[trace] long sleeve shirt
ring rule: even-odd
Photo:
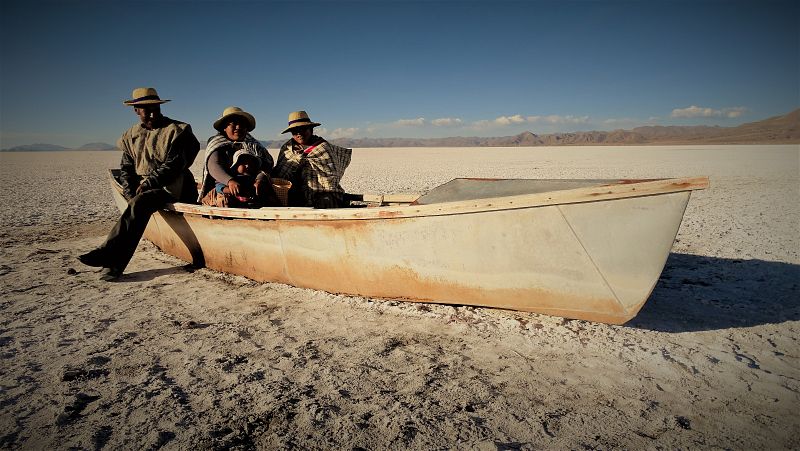
[[[123,152],[120,165],[122,185],[126,195],[132,197],[140,184],[145,189],[162,188],[176,199],[181,199],[183,183],[189,167],[199,151],[199,143],[193,134],[190,125],[164,117],[160,122],[159,126],[151,130],[145,128],[140,124],[136,124],[122,134],[116,145]]]

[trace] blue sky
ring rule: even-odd
[[[0,2],[0,148],[40,142],[74,147],[91,142],[113,143],[137,118],[122,103],[136,86],[156,86],[162,98],[173,99],[161,109],[166,115],[190,123],[201,142],[213,134],[212,124],[226,106],[237,105],[256,116],[258,124],[253,134],[260,139],[280,139],[289,111],[304,109],[323,126],[316,132],[325,137],[395,137],[508,136],[527,130],[540,134],[565,131],[626,129],[642,125],[734,125],[783,114],[800,107],[800,9],[797,2],[751,1],[352,1],[162,1],[55,1]]]

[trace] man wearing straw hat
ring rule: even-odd
[[[131,99],[122,103],[132,107],[140,122],[124,132],[116,144],[122,152],[120,167],[120,180],[128,205],[104,243],[98,248],[78,257],[81,262],[89,266],[102,267],[101,279],[108,281],[116,280],[123,272],[132,257],[152,214],[169,203],[177,201],[193,202],[198,194],[192,173],[188,170],[199,150],[199,144],[189,125],[161,115],[160,105],[170,100],[161,100],[155,88],[135,88]]]
[[[311,121],[306,111],[295,111],[288,115],[288,126],[282,133],[291,132],[292,138],[281,147],[276,165],[272,173],[273,177],[290,180],[293,184],[289,194],[289,204],[295,206],[305,206],[317,208],[336,208],[345,206],[343,189],[340,182],[345,170],[350,162],[352,150],[334,145],[313,134],[313,128],[322,124]]]

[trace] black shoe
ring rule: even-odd
[[[101,272],[100,280],[111,282],[117,280],[121,276],[123,271],[118,268],[108,267],[104,267]]]
[[[100,249],[96,249],[81,255],[77,257],[80,262],[88,266],[99,267],[107,266],[106,265],[105,253]]]

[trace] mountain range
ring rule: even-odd
[[[13,151],[13,152],[42,151],[57,151],[80,150],[106,151],[111,150],[116,150],[116,146],[105,143],[89,143],[77,148],[70,148],[62,146],[50,144],[34,144],[17,146],[7,149],[0,150],[0,152]]]
[[[773,117],[760,121],[747,123],[734,127],[706,126],[649,126],[637,127],[631,130],[593,131],[548,134],[540,135],[527,131],[513,136],[499,137],[455,137],[426,139],[404,138],[352,138],[334,139],[330,140],[340,146],[355,148],[372,147],[503,147],[617,145],[672,145],[727,144],[785,144],[800,143],[800,108],[785,115]],[[279,147],[284,141],[270,141],[268,147]]]
[[[495,137],[400,138],[351,138],[329,139],[334,143],[341,146],[353,148],[396,147],[519,147],[540,146],[637,145],[691,145],[714,144],[791,144],[800,143],[800,108],[785,115],[772,117],[764,120],[747,123],[734,127],[706,126],[644,126],[626,130],[569,132],[538,135],[528,131],[513,136]],[[105,143],[89,143],[75,149],[49,144],[36,144],[17,146],[1,151],[52,151],[75,150],[115,150],[116,146]],[[261,141],[267,148],[279,148],[286,140]]]

